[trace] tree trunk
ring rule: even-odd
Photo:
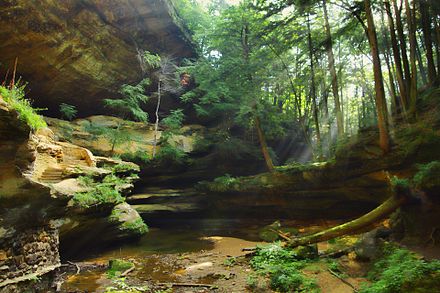
[[[409,63],[407,55],[406,41],[403,29],[403,24],[401,16],[401,12],[398,7],[397,4],[396,0],[392,0],[394,10],[396,17],[396,28],[398,33],[400,45],[402,56],[403,67],[405,79],[406,89],[407,95],[405,98],[405,104],[407,110],[409,107],[409,101],[410,83],[411,77]]]
[[[435,82],[437,73],[436,74],[435,62],[434,64],[432,37],[431,23],[432,19],[429,10],[429,5],[426,0],[419,0],[421,17],[421,24],[422,28],[427,60],[428,72],[429,83],[432,84]]]
[[[383,35],[385,49],[384,56],[386,64],[388,70],[389,80],[389,90],[391,98],[392,106],[392,113],[395,115],[399,115],[401,112],[401,105],[396,93],[396,88],[394,78],[394,74],[393,69],[391,65],[391,62],[390,41],[386,32],[386,30],[384,30],[384,37]],[[383,26],[386,27],[383,12],[381,13]]]
[[[307,18],[308,40],[308,45],[310,62],[311,80],[310,95],[312,100],[313,110],[313,115],[316,133],[317,147],[317,155],[321,157],[321,138],[319,122],[318,113],[318,108],[316,98],[315,70],[314,65],[313,49],[311,33],[310,22],[310,17],[308,13]]]
[[[389,136],[387,116],[388,116],[383,81],[381,66],[378,47],[376,30],[373,18],[371,7],[370,0],[365,0],[365,8],[368,26],[367,30],[368,38],[370,45],[373,62],[374,77],[375,83],[375,100],[378,120],[378,124],[380,140],[379,143],[381,148],[384,153],[388,152],[390,148],[390,140]]]
[[[409,108],[410,116],[416,116],[417,87],[417,77],[416,54],[416,48],[417,44],[415,26],[415,12],[410,7],[408,0],[404,0],[407,19],[409,31],[410,51],[411,75],[410,84],[410,88],[409,97],[410,95]]]
[[[388,16],[388,23],[390,32],[391,40],[391,44],[394,60],[396,71],[396,76],[398,84],[399,84],[400,104],[404,113],[406,110],[405,106],[406,106],[404,101],[407,100],[407,91],[405,81],[403,75],[402,65],[401,58],[399,50],[398,43],[395,31],[395,27],[391,9],[389,1],[384,1],[385,9]]]
[[[416,46],[416,51],[417,61],[419,68],[420,75],[422,80],[423,84],[428,84],[428,79],[424,64],[423,65],[423,61],[421,49],[423,49],[419,46]]]
[[[435,42],[436,46],[437,64],[437,71],[439,74],[440,76],[440,24],[438,19],[435,19],[434,22],[436,35],[436,39],[437,41]],[[437,81],[438,83],[438,80]]]
[[[159,120],[159,111],[161,100],[161,79],[159,79],[158,84],[158,90],[157,88],[158,98],[155,113],[156,118],[154,132],[153,148],[152,157],[155,158],[156,154],[157,143],[157,139]]]
[[[275,171],[274,167],[273,162],[270,155],[265,137],[263,130],[262,131],[260,120],[258,116],[256,116],[255,119],[255,124],[257,131],[261,149],[265,162],[269,172],[273,172]]]
[[[381,220],[393,212],[403,204],[406,200],[405,196],[394,195],[372,211],[356,219],[332,228],[310,235],[291,239],[287,245],[293,247],[321,242],[336,238],[345,235],[353,234],[358,232],[362,229],[367,227]]]
[[[326,39],[327,37],[326,43],[326,47],[329,64],[329,68],[331,76],[332,86],[332,91],[334,99],[335,107],[336,118],[338,133],[339,136],[343,135],[344,131],[344,124],[340,101],[339,92],[339,88],[337,75],[335,67],[335,60],[334,56],[331,32],[328,18],[328,14],[326,2],[328,0],[323,0],[324,19],[325,23]]]

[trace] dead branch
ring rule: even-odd
[[[75,266],[77,270],[76,273],[77,276],[80,272],[80,268],[78,264],[68,261],[67,262],[67,263]]]
[[[15,85],[15,80],[16,72],[18,61],[18,57],[16,57],[14,65],[13,73],[11,82],[10,87],[11,90]]]
[[[217,288],[217,286],[211,284],[207,284],[189,283],[159,283],[160,286],[175,287],[205,287],[211,289]]]
[[[291,239],[288,234],[282,232],[282,231],[271,228],[272,229],[268,229],[271,231],[277,233],[279,237],[287,241],[291,241],[289,240]]]
[[[336,273],[330,269],[327,270],[332,274],[332,275],[336,277],[340,280],[345,284],[349,286],[353,289],[353,291],[357,293],[358,292],[359,292],[353,285],[344,279]]]
[[[120,276],[123,277],[127,276],[129,273],[135,270],[135,266],[133,265],[132,267],[126,270],[122,273],[121,274]]]

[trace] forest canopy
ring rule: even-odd
[[[281,136],[292,128],[298,129],[312,150],[315,158],[331,157],[338,141],[371,127],[379,129],[380,146],[384,153],[390,150],[392,126],[417,119],[417,91],[438,81],[439,59],[439,21],[440,5],[435,1],[424,0],[358,1],[334,1],[324,0],[312,1],[290,0],[262,1],[205,1],[187,0],[175,2],[180,16],[185,20],[196,42],[200,58],[194,62],[189,62],[187,69],[196,82],[196,88],[182,96],[183,102],[192,102],[198,115],[222,120],[224,125],[238,124],[249,131],[256,131],[269,169],[272,165],[265,140]]]

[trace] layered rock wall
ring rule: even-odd
[[[12,68],[16,57],[18,60],[18,72],[28,83],[36,106],[49,108],[50,113],[57,114],[59,104],[63,102],[77,106],[82,115],[93,114],[104,109],[95,107],[102,99],[114,97],[122,84],[138,82],[141,78],[143,69],[140,54],[145,50],[179,59],[194,56],[194,49],[189,36],[177,17],[172,4],[167,0],[89,0],[81,1],[73,0],[55,1],[1,0],[0,5],[0,75],[5,76],[7,67]]]
[[[58,234],[58,230],[50,227],[45,227],[34,229],[28,229],[12,237],[6,238],[0,238],[1,247],[0,252],[0,287],[31,279],[43,274],[51,271],[61,265],[60,261],[58,248],[59,244]]]

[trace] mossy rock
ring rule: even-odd
[[[121,259],[113,259],[109,261],[109,268],[107,272],[107,276],[110,278],[115,278],[119,277],[122,273],[134,267],[134,264],[128,261]]]
[[[314,245],[301,246],[295,247],[293,250],[294,254],[295,254],[297,259],[300,260],[310,259],[314,259],[318,257],[318,248],[316,244],[312,244]]]

